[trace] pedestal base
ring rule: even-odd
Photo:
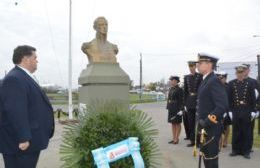
[[[88,65],[88,67],[82,71],[78,81],[81,86],[79,89],[79,103],[84,103],[82,104],[90,105],[91,102],[96,101],[118,101],[126,103],[129,103],[129,88],[130,80],[128,75],[120,68],[119,64],[103,63],[95,63],[97,64],[92,64]]]

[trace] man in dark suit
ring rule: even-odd
[[[189,132],[188,130],[189,135],[190,136],[188,136],[191,142],[191,143],[186,146],[191,147],[195,145],[195,124],[196,114],[197,98],[197,94],[199,86],[202,80],[202,75],[196,72],[196,62],[194,61],[189,61],[188,64],[190,72],[190,74],[184,76],[184,98],[186,110],[187,110],[188,126]]]
[[[54,131],[54,116],[52,107],[47,97],[35,80],[32,73],[36,72],[38,60],[37,62],[36,50],[34,47],[23,45],[14,49],[13,58],[13,62],[15,66],[5,77],[2,84],[2,90],[1,97],[3,106],[2,119],[0,130],[0,151],[3,155],[5,166],[7,168],[35,168],[40,154],[40,151],[47,148],[50,139],[53,135]]]
[[[224,85],[220,81],[214,73],[213,71],[219,58],[217,58],[204,53],[199,53],[198,56],[199,60],[198,67],[199,72],[203,75],[203,80],[199,88],[198,95],[198,104],[197,115],[200,129],[204,129],[206,133],[205,142],[202,142],[200,146],[201,154],[204,160],[205,168],[218,168],[218,164],[219,142],[220,138],[222,129],[221,123],[223,115],[228,109],[228,100]]]
[[[232,152],[229,156],[243,155],[245,159],[250,159],[250,154],[252,139],[252,132],[251,128],[252,124],[251,122],[254,118],[256,114],[255,110],[256,104],[255,87],[253,83],[247,78],[245,78],[245,73],[246,67],[242,66],[238,66],[236,69],[236,74],[237,78],[229,82],[229,96],[230,108],[233,117],[232,122],[233,129],[232,142]]]

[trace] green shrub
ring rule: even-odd
[[[63,142],[60,151],[62,155],[61,159],[64,163],[64,168],[94,168],[94,162],[91,151],[100,147],[105,147],[126,139],[129,137],[138,137],[141,148],[141,154],[145,163],[145,167],[158,167],[158,159],[159,155],[158,151],[158,147],[154,141],[154,139],[158,132],[154,127],[154,122],[144,112],[134,109],[125,108],[124,105],[117,102],[103,103],[97,102],[87,108],[87,111],[80,115],[80,122],[77,124],[65,126],[65,130],[63,134]],[[133,163],[132,158],[129,157],[110,164],[110,168],[132,168],[134,164]]]

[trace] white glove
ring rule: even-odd
[[[177,114],[177,115],[182,116],[183,114],[182,110],[181,112],[180,110]]]
[[[227,115],[227,113],[224,113],[223,116],[224,119]]]
[[[184,105],[184,110],[187,111],[186,105],[185,107]]]
[[[251,120],[254,120],[256,117],[256,113],[255,112],[251,112]]]
[[[256,114],[255,118],[258,118],[260,114],[259,115],[259,111],[257,111]]]
[[[228,112],[228,114],[231,120],[233,119],[233,115],[232,112]]]
[[[257,99],[258,98],[259,94],[257,89],[255,89],[255,94]]]

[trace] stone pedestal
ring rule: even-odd
[[[129,87],[130,81],[129,77],[126,72],[124,72],[123,68],[122,70],[118,63],[92,63],[87,66],[87,68],[82,71],[78,80],[78,83],[82,86],[80,87],[79,88],[79,103],[85,104],[88,105],[93,101],[120,101],[125,103],[129,103]]]

